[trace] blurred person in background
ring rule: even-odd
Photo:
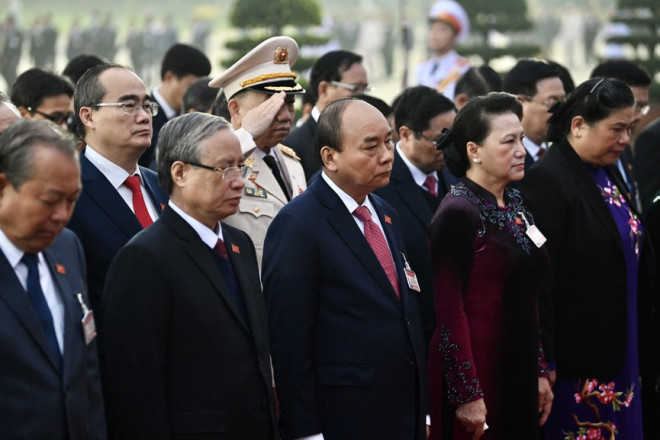
[[[434,3],[428,15],[429,28],[428,41],[428,47],[432,57],[418,64],[415,70],[415,75],[417,84],[428,86],[435,89],[453,101],[456,82],[470,67],[468,60],[457,54],[455,47],[458,42],[464,41],[469,34],[470,23],[467,14],[462,6],[454,0],[439,0]]]
[[[0,135],[7,129],[7,127],[21,118],[20,112],[16,108],[11,102],[9,98],[5,93],[0,91]]]
[[[539,424],[543,425],[548,416],[553,399],[539,336],[538,309],[538,294],[550,262],[542,235],[536,229],[535,217],[525,204],[519,191],[506,185],[523,178],[525,150],[523,146],[522,106],[515,96],[505,93],[493,93],[483,97],[476,97],[459,111],[453,125],[439,143],[444,147],[448,168],[462,179],[443,200],[429,227],[429,242],[437,324],[429,353],[429,373],[432,411],[431,438],[464,440],[484,438],[505,440],[518,439],[532,440],[539,438]]]
[[[207,86],[211,79],[210,77],[201,77],[194,81],[187,89],[183,96],[181,113],[183,114],[195,112],[211,113],[213,105],[218,94],[218,89]]]
[[[479,96],[483,96],[491,92],[500,91],[502,87],[502,79],[499,74],[486,64],[476,67],[472,67],[467,70],[456,83],[455,94],[453,100],[458,110],[459,110],[473,98]]]
[[[22,73],[16,80],[11,90],[11,100],[25,119],[46,119],[68,130],[73,124],[74,117],[73,106],[74,87],[67,78],[38,68],[32,68]]]
[[[535,215],[538,226],[547,238],[552,262],[551,271],[542,288],[540,313],[544,346],[550,365],[555,403],[544,430],[546,440],[564,438],[566,432],[578,432],[578,424],[603,422],[602,433],[608,439],[614,423],[620,439],[642,439],[642,401],[640,394],[640,373],[645,379],[641,385],[652,387],[660,371],[657,359],[660,349],[652,333],[653,306],[650,279],[652,267],[648,235],[615,163],[629,141],[635,118],[635,96],[626,84],[616,79],[594,78],[581,84],[554,110],[550,123],[549,139],[554,145],[527,174],[520,187]],[[585,395],[591,391],[602,394],[598,399]],[[599,419],[592,410],[591,403],[599,409]]]

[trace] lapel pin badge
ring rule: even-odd
[[[66,274],[66,270],[64,266],[60,264],[56,264],[56,271],[58,274],[62,274],[62,275]]]
[[[231,247],[233,252],[239,254],[240,254],[240,250],[239,246],[238,246],[234,244],[232,244]]]
[[[386,223],[391,224],[392,224],[392,221],[390,217],[386,215],[384,215],[384,219]]]
[[[160,206],[162,212],[165,208],[165,204],[161,203]]]

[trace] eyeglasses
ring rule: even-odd
[[[416,132],[415,134],[418,138],[422,138],[432,143],[433,143],[437,150],[438,149],[439,149],[440,140],[435,140],[425,135],[421,132]]]
[[[141,104],[137,102],[131,101],[126,102],[104,103],[98,103],[89,105],[89,107],[120,107],[125,114],[133,116],[141,109],[148,113],[152,117],[157,115],[159,108],[158,103],[154,102],[150,102]]]
[[[643,116],[646,116],[649,112],[651,107],[650,104],[640,105],[641,104],[636,102],[634,106],[634,110]]]
[[[232,181],[239,177],[245,179],[249,175],[252,170],[252,167],[245,165],[238,167],[234,166],[225,168],[213,167],[193,162],[187,162],[187,164],[193,166],[213,171],[220,172],[222,180],[227,181]]]
[[[357,94],[364,93],[371,93],[374,89],[372,86],[360,84],[349,84],[337,81],[331,81],[330,83],[335,86],[343,88]]]
[[[45,113],[37,110],[31,107],[27,107],[27,110],[31,113],[37,114],[58,125],[67,124],[73,121],[74,116],[73,112],[64,113],[58,112],[50,114]]]
[[[545,100],[541,101],[539,101],[535,100],[532,96],[525,96],[526,99],[530,102],[534,102],[547,108],[547,109],[551,109],[556,104],[565,100],[564,98],[549,98]]]

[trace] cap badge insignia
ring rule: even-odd
[[[289,57],[288,50],[286,47],[282,48],[283,47],[279,47],[275,50],[274,59],[274,63],[277,64],[288,64],[289,62]]]

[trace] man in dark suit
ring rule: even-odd
[[[265,310],[254,246],[246,233],[219,222],[237,210],[249,168],[244,165],[239,142],[224,119],[201,113],[193,113],[178,117],[164,126],[157,148],[159,179],[170,196],[169,206],[155,224],[138,235],[121,250],[110,268],[104,293],[106,358],[105,371],[110,432],[118,438],[167,439],[185,438],[275,440],[277,434]]]
[[[267,234],[263,263],[263,278],[277,391],[281,408],[280,429],[283,439],[367,440],[376,439],[419,440],[426,438],[425,422],[427,389],[424,343],[417,304],[418,286],[412,271],[404,272],[408,265],[401,230],[403,224],[395,210],[371,191],[388,184],[393,162],[392,130],[380,112],[365,102],[349,98],[330,103],[318,121],[317,144],[324,164],[322,173],[304,193],[281,210],[272,223]]]
[[[307,181],[321,168],[321,162],[314,144],[314,138],[317,127],[317,122],[321,112],[333,101],[345,97],[353,96],[364,93],[370,89],[367,80],[367,73],[362,64],[362,56],[348,51],[339,50],[329,52],[318,59],[313,66],[310,75],[310,86],[308,92],[312,94],[316,101],[310,116],[305,123],[290,133],[285,139],[283,143],[293,149],[301,159],[301,163],[303,167]]]
[[[85,285],[84,260],[81,246],[73,233],[64,229],[81,188],[79,167],[75,140],[45,121],[24,120],[13,123],[0,137],[0,341],[0,439],[106,439],[106,429],[92,316],[86,314],[89,306]]]
[[[641,132],[635,141],[634,150],[634,166],[639,185],[641,203],[644,209],[648,208],[653,201],[654,196],[660,189],[660,154],[660,117],[646,127]]]
[[[153,134],[150,147],[144,153],[139,161],[140,165],[156,170],[155,150],[160,130],[166,122],[177,116],[181,113],[184,93],[196,79],[209,75],[211,71],[211,63],[204,53],[198,49],[188,45],[177,43],[168,48],[161,62],[161,83],[152,89],[152,97],[159,106],[159,112],[153,117]]]
[[[158,108],[152,101],[139,77],[129,70],[118,65],[102,64],[89,69],[79,80],[74,98],[78,132],[87,144],[80,156],[83,190],[68,226],[77,234],[84,248],[87,262],[89,292],[92,305],[101,324],[100,313],[101,297],[107,269],[119,249],[127,243],[131,237],[153,222],[160,214],[167,199],[158,186],[157,177],[154,172],[138,165],[138,159],[150,144],[152,130],[151,121]]]
[[[525,170],[529,169],[548,149],[547,139],[548,127],[548,120],[551,116],[550,109],[559,101],[565,98],[565,93],[559,70],[547,61],[539,59],[522,59],[503,77],[502,86],[503,91],[516,95],[523,105],[523,117],[521,122],[525,133],[523,143],[527,153],[525,157]]]
[[[395,111],[395,122],[399,137],[395,150],[391,179],[388,185],[374,192],[392,205],[398,212],[405,227],[402,231],[410,265],[417,275],[421,291],[419,297],[420,312],[427,346],[435,329],[435,311],[433,305],[432,280],[427,237],[427,230],[432,217],[444,196],[457,180],[446,171],[447,179],[444,174],[445,166],[443,151],[436,148],[436,141],[441,138],[442,132],[453,124],[456,113],[454,103],[431,87],[417,86],[404,91],[397,100]]]

